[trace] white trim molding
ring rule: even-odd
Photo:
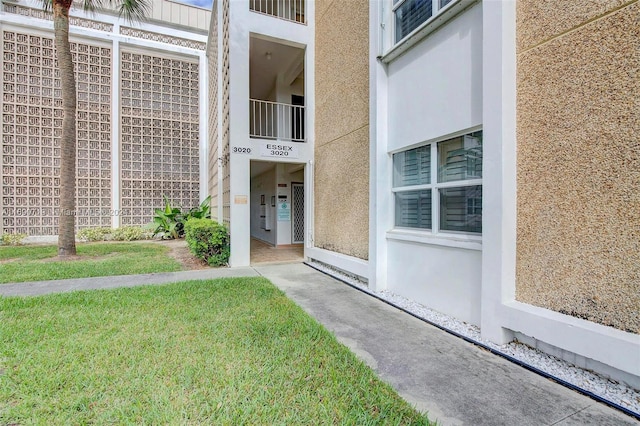
[[[336,268],[369,280],[369,262],[358,258],[319,248],[315,247],[305,249],[305,255],[308,259],[317,261],[328,264]]]
[[[640,388],[640,335],[622,331],[617,329],[543,308],[515,301],[511,301],[503,305],[500,311],[502,325],[516,333],[535,339],[529,343],[520,337],[526,343],[571,362],[583,368],[598,370],[614,379],[623,381],[636,388]],[[590,359],[614,368],[603,371],[602,367],[590,365]],[[557,349],[544,348],[540,342],[551,345]],[[575,355],[585,358],[582,362]],[[560,353],[567,350],[570,354]]]

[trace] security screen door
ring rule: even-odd
[[[292,222],[292,243],[304,243],[304,184],[300,183],[292,183],[292,215],[293,213]]]

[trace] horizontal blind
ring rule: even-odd
[[[399,192],[395,194],[396,205],[395,226],[417,228],[431,228],[432,224],[432,209],[431,190],[423,190],[419,191],[413,191]]]
[[[400,41],[412,31],[432,16],[432,0],[408,0],[395,11],[396,25],[396,42]]]
[[[439,190],[440,196],[440,229],[448,231],[470,232],[481,233],[482,229],[482,186],[477,185],[475,186],[469,186],[443,189]]]
[[[394,187],[398,187],[414,185],[429,184],[431,180],[431,173],[430,160],[431,158],[430,149],[429,145],[398,153],[393,155],[394,170]]]

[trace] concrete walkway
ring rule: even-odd
[[[285,292],[296,303],[321,323],[371,367],[403,397],[422,411],[428,411],[429,418],[446,425],[639,425],[637,421],[617,411],[548,380],[436,328],[300,263],[259,265],[252,268],[218,269],[180,272],[0,285],[0,295],[37,295],[55,292],[167,283],[185,280],[238,276],[264,276]]]

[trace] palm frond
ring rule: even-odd
[[[82,4],[83,10],[90,12],[94,12],[99,9],[109,9],[117,11],[120,17],[122,17],[129,22],[138,21],[144,21],[151,12],[151,0],[82,0]],[[43,0],[43,2],[52,2],[52,0]]]
[[[43,10],[46,12],[51,12],[52,10],[52,4],[53,4],[52,0],[42,0]]]
[[[82,3],[83,10],[89,12],[94,12],[98,8],[97,7],[101,6],[102,1],[100,0],[83,0]]]
[[[110,0],[111,3],[116,5],[120,16],[125,18],[128,22],[145,20],[151,11],[151,5],[149,0]]]

